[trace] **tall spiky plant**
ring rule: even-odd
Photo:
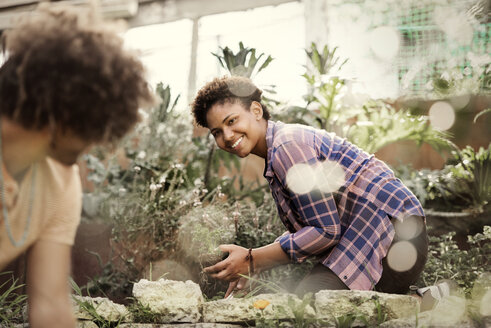
[[[316,44],[312,43],[310,49],[305,51],[310,63],[311,70],[307,64],[307,71],[303,76],[307,81],[309,85],[309,92],[305,97],[309,105],[313,103],[317,104],[321,119],[321,126],[325,129],[331,130],[338,123],[342,124],[345,119],[342,115],[343,114],[340,102],[336,100],[336,96],[340,94],[342,88],[345,84],[345,80],[340,78],[337,74],[349,59],[342,60],[336,53],[338,47],[334,47],[331,51],[326,44],[320,52]],[[336,120],[332,119],[336,116]]]
[[[270,55],[264,60],[260,59],[266,54],[262,53],[256,58],[256,49],[252,48],[244,47],[243,43],[239,41],[239,50],[236,54],[227,46],[224,48],[220,47],[221,53],[212,53],[219,61],[222,67],[228,70],[231,75],[250,78],[264,69],[270,64],[273,59]],[[258,65],[262,62],[262,65]]]

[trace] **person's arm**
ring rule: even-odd
[[[210,273],[211,277],[231,282],[225,296],[226,297],[231,294],[233,290],[240,290],[244,288],[248,281],[240,275],[253,275],[250,271],[250,262],[247,258],[249,250],[240,246],[227,244],[219,246],[222,251],[229,253],[228,257],[224,260],[210,267],[204,268],[203,272]],[[279,243],[275,242],[259,248],[252,249],[252,263],[254,272],[266,270],[282,264],[286,264],[292,262],[281,247]]]
[[[310,256],[321,254],[339,242],[341,231],[340,220],[337,207],[332,193],[322,191],[316,187],[312,190],[305,193],[297,193],[289,187],[287,176],[290,169],[298,164],[306,164],[312,166],[311,172],[315,172],[325,162],[318,160],[316,150],[311,146],[300,141],[290,141],[279,146],[273,155],[272,164],[274,173],[291,200],[292,207],[285,209],[285,212],[292,210],[298,214],[298,219],[303,227],[294,233],[283,235],[276,239],[286,254],[295,262],[302,262]],[[295,180],[323,180],[318,176],[297,176]],[[307,174],[302,172],[297,174]]]
[[[229,281],[237,280],[242,275],[253,274],[250,272],[250,261],[246,260],[249,250],[240,246],[228,244],[229,245],[220,245],[219,248],[224,252],[228,252],[229,253],[228,257],[224,260],[202,270],[207,273],[210,273],[213,278]],[[252,249],[252,263],[255,271],[261,271],[272,268],[279,265],[291,262],[289,257],[285,253],[277,242],[258,248]]]
[[[29,305],[29,319],[30,327],[35,328],[66,328],[75,327],[76,324],[70,299],[70,288],[68,282],[70,271],[71,246],[59,243],[47,241],[38,241],[31,248],[28,253],[27,266],[27,289]]]

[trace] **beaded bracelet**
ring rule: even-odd
[[[247,261],[249,261],[249,273],[250,275],[254,274],[254,268],[252,252],[252,248],[249,248],[248,253],[248,254],[245,259]]]

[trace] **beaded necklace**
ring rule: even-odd
[[[29,207],[26,225],[22,236],[20,240],[16,241],[12,233],[8,218],[7,205],[6,207],[4,184],[3,170],[0,166],[0,199],[2,203],[3,216],[7,233],[10,240],[12,244],[16,247],[20,247],[24,245],[27,238],[28,233],[31,221],[33,204],[34,197],[35,191],[35,185],[36,167],[34,164],[33,168],[31,186],[29,202]],[[2,148],[2,140],[1,119],[0,121],[0,165],[3,165]]]

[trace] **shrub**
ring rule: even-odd
[[[424,270],[418,282],[419,286],[426,286],[433,285],[440,280],[444,279],[448,279],[453,281],[461,287],[468,296],[471,292],[475,281],[484,274],[491,272],[491,226],[484,226],[483,233],[479,233],[473,236],[468,236],[468,242],[472,247],[468,250],[460,250],[455,241],[451,238],[456,234],[453,232],[440,236],[430,236],[429,256]]]

